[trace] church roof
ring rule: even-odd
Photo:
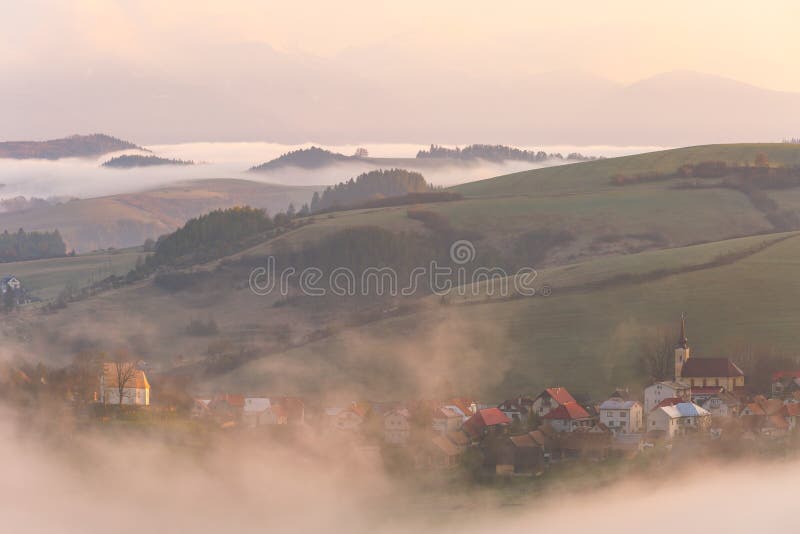
[[[699,378],[706,377],[735,377],[744,376],[743,371],[728,358],[691,358],[686,361],[681,370],[681,377],[695,377]]]

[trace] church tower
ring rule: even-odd
[[[690,356],[690,349],[688,344],[688,340],[686,336],[685,316],[682,312],[681,319],[680,336],[674,352],[675,364],[675,380],[680,382],[682,375],[682,370],[684,365]]]

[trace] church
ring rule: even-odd
[[[721,387],[730,393],[743,389],[745,377],[743,371],[728,358],[692,358],[686,334],[685,317],[682,314],[679,340],[675,350],[675,382],[682,382],[694,388],[712,387],[711,388]]]

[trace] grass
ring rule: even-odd
[[[455,186],[453,190],[469,196],[564,194],[610,189],[609,179],[616,174],[636,174],[646,172],[674,172],[683,164],[717,160],[737,165],[753,163],[757,154],[764,153],[772,165],[800,165],[800,146],[781,143],[746,144],[704,145],[580,163],[521,172]]]
[[[493,400],[520,393],[534,393],[548,385],[563,385],[599,399],[618,386],[639,387],[643,379],[636,366],[643,342],[661,329],[674,326],[682,311],[688,313],[689,339],[697,356],[728,355],[730,347],[738,343],[796,351],[796,325],[800,317],[800,281],[796,275],[800,262],[800,236],[791,234],[788,238],[728,265],[670,275],[644,281],[559,292],[557,285],[550,297],[537,297],[467,306],[432,306],[420,313],[383,320],[247,364],[224,377],[222,383],[252,389],[275,384],[278,375],[282,384],[308,390],[347,388],[355,394],[380,397],[380,391],[411,395],[435,391],[447,382],[458,392]],[[669,266],[684,267],[704,263],[719,256],[750,249],[777,236],[765,236],[671,250],[623,256],[552,271],[543,275],[575,285],[620,274],[650,272]]]
[[[0,264],[0,272],[15,275],[21,280],[24,286],[40,299],[47,300],[54,298],[69,284],[80,288],[112,275],[124,275],[134,267],[138,258],[145,256],[140,247],[126,249],[122,249],[111,252],[99,252],[68,257],[7,263]]]
[[[701,242],[708,242],[772,231],[773,227],[760,211],[754,208],[745,195],[730,189],[685,190],[672,188],[674,180],[621,187],[609,185],[609,178],[618,173],[633,174],[650,171],[672,172],[684,163],[721,159],[735,165],[753,161],[758,153],[764,152],[773,164],[800,165],[800,146],[785,144],[741,144],[700,146],[533,170],[465,184],[451,189],[469,197],[460,201],[426,204],[420,208],[441,214],[455,229],[483,236],[475,246],[504,250],[509,249],[522,234],[536,229],[565,230],[577,236],[576,242],[559,250],[540,267],[598,257],[588,249],[593,241],[611,233],[623,236],[645,232],[662,234],[668,246],[675,247]],[[398,231],[423,231],[422,225],[405,217],[408,206],[384,209],[355,210],[314,217],[314,223],[285,237],[283,241],[297,248],[306,242],[322,238],[339,229],[356,226],[374,225]],[[800,197],[792,191],[770,192],[784,208],[800,209]],[[266,253],[270,247],[262,246],[249,253]]]

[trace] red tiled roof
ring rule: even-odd
[[[750,403],[746,405],[746,409],[753,415],[766,415],[765,411],[759,403],[753,402],[755,403]]]
[[[586,419],[591,417],[586,410],[576,402],[572,401],[564,404],[552,410],[544,416],[544,419]]]
[[[661,407],[672,406],[684,402],[684,400],[680,398],[676,397],[669,397],[671,398],[666,398],[662,400],[659,404],[654,407],[652,411],[654,411]]]
[[[497,408],[487,408],[479,411],[477,415],[483,420],[485,426],[491,426],[501,424],[509,424],[511,421],[502,411]]]
[[[231,406],[243,408],[245,403],[245,399],[244,395],[234,394],[221,394],[214,397],[214,402],[226,402]]]
[[[511,421],[504,413],[497,408],[489,408],[481,410],[465,421],[462,427],[470,436],[474,437],[479,436],[484,427],[510,423]]]
[[[742,370],[728,358],[689,358],[683,366],[681,373],[681,377],[693,377],[697,378],[708,377],[733,377],[744,376]]]
[[[535,441],[528,433],[523,435],[515,436],[510,437],[510,441],[517,447],[535,447],[539,445]]]
[[[772,380],[775,381],[785,378],[800,378],[800,370],[791,371],[789,370],[776,371],[772,376]]]
[[[561,405],[572,402],[575,403],[576,401],[566,388],[560,387],[555,387],[551,388],[547,388],[545,391],[548,395],[554,399],[557,403]]]

